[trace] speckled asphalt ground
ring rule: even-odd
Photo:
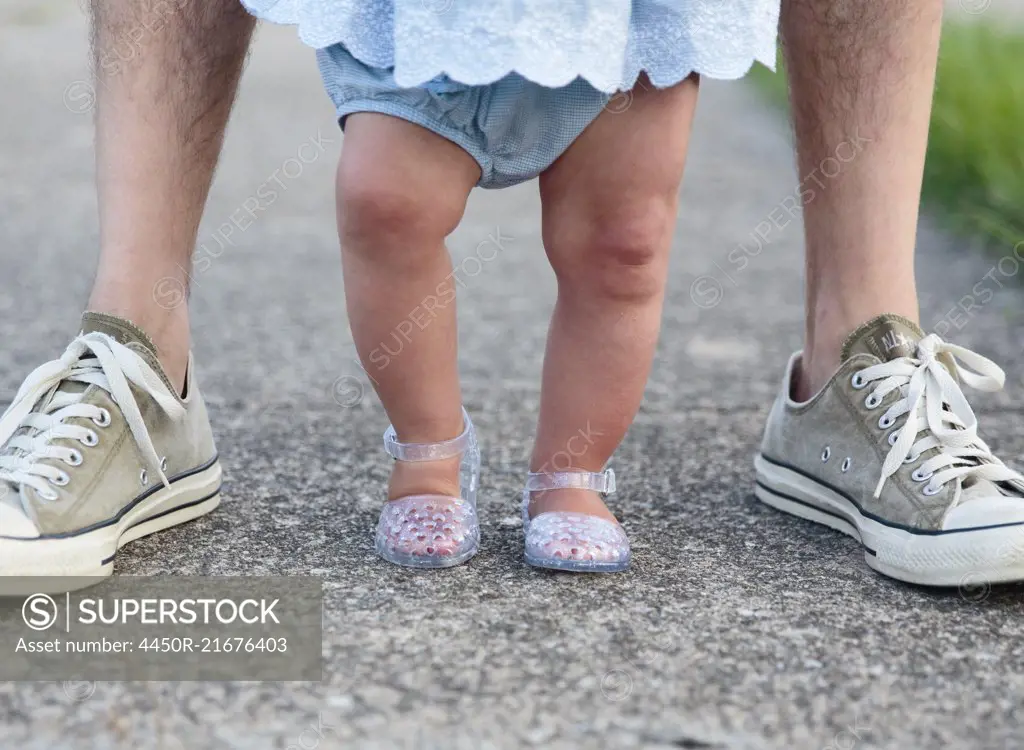
[[[536,185],[476,194],[451,247],[459,263],[478,255],[480,243],[496,232],[509,239],[493,260],[466,263],[460,310],[465,397],[484,441],[483,549],[469,565],[427,575],[387,566],[373,556],[371,538],[389,461],[379,448],[385,416],[356,364],[345,318],[333,222],[332,173],[341,144],[309,53],[285,30],[261,30],[200,238],[210,258],[196,279],[194,313],[196,351],[227,474],[222,509],[198,522],[131,545],[117,559],[121,574],[314,574],[323,577],[326,601],[323,684],[0,684],[0,746],[28,748],[452,748],[524,747],[819,748],[1020,748],[1024,656],[1022,588],[935,592],[899,585],[870,572],[851,539],[764,508],[752,498],[752,454],[786,357],[801,341],[801,234],[796,223],[776,229],[742,270],[727,257],[796,192],[786,123],[744,85],[705,85],[683,197],[662,342],[642,412],[615,462],[622,485],[614,503],[635,544],[636,565],[624,576],[574,577],[534,571],[523,565],[516,501],[538,403],[540,358],[555,286],[540,247]],[[83,16],[71,1],[0,6],[0,334],[0,404],[10,399],[25,373],[64,348],[86,297],[97,249],[88,88]],[[991,443],[1009,459],[1023,452],[1024,315],[1012,247],[987,254],[937,233],[926,223],[921,232],[919,263],[924,323],[1001,362],[1009,373],[1006,392],[974,400]],[[215,238],[219,226],[319,133],[325,150],[297,173],[292,161],[275,204],[221,253]],[[970,294],[975,309],[954,310]]]

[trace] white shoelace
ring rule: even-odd
[[[28,376],[10,406],[0,419],[0,480],[31,487],[47,500],[54,500],[57,496],[50,485],[62,486],[68,482],[68,475],[56,467],[40,462],[46,459],[62,461],[73,467],[84,460],[80,451],[51,442],[61,438],[79,441],[89,447],[98,441],[97,432],[84,426],[65,423],[68,418],[88,418],[101,428],[109,424],[110,416],[105,409],[80,402],[84,393],[55,392],[43,410],[34,411],[38,403],[65,381],[94,385],[108,392],[120,409],[149,470],[167,486],[168,481],[130,386],[134,385],[151,396],[170,418],[178,419],[185,415],[185,409],[156,372],[136,353],[105,334],[94,332],[77,337],[59,358],[40,366]]]
[[[993,392],[1001,389],[1005,380],[1005,374],[995,363],[972,351],[943,341],[938,335],[931,334],[919,341],[915,357],[905,357],[866,368],[854,375],[854,388],[865,388],[873,382],[875,387],[868,396],[868,406],[879,405],[885,396],[898,389],[901,396],[880,418],[879,427],[886,429],[903,415],[907,417],[883,463],[882,472],[874,494],[877,499],[888,478],[897,472],[902,464],[916,462],[924,451],[934,448],[939,451],[914,470],[913,479],[928,482],[923,491],[929,495],[938,494],[946,483],[957,478],[1024,482],[1022,475],[1006,466],[977,435],[977,418],[957,382],[937,356],[948,354],[960,381],[979,390]],[[953,504],[959,501],[959,492]]]

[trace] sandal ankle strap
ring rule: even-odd
[[[603,472],[597,473],[578,471],[554,472],[550,473],[530,472],[527,476],[525,489],[527,493],[537,491],[561,489],[582,489],[591,490],[606,494],[614,493],[616,488],[615,473],[611,468],[607,468]]]
[[[474,438],[474,429],[468,413],[463,407],[462,412],[465,426],[462,434],[453,439],[435,443],[402,443],[398,441],[396,432],[393,425],[389,426],[384,434],[384,444],[386,452],[395,459],[412,462],[424,462],[441,460],[458,456],[464,453],[471,448]]]

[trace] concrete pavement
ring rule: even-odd
[[[119,574],[312,574],[322,576],[326,595],[323,684],[0,684],[0,745],[27,748],[512,748],[1010,748],[1024,745],[1020,714],[1024,661],[1022,587],[940,593],[899,585],[870,572],[852,539],[761,507],[752,497],[752,455],[782,368],[801,335],[801,235],[798,224],[778,219],[797,186],[786,123],[742,83],[704,86],[682,202],[662,341],[644,407],[615,463],[621,487],[613,503],[635,544],[636,566],[624,576],[573,577],[533,571],[522,563],[517,501],[537,408],[541,354],[555,286],[540,245],[536,184],[473,195],[467,218],[450,243],[466,282],[459,299],[465,398],[484,441],[483,550],[468,566],[427,575],[388,566],[373,556],[372,535],[389,461],[379,446],[385,415],[356,363],[345,317],[333,219],[332,175],[341,143],[310,52],[288,30],[264,28],[249,66],[200,239],[193,307],[196,354],[227,474],[222,509],[196,523],[132,544],[117,557]],[[74,331],[90,285],[97,245],[84,21],[75,2],[0,6],[0,150],[0,404],[9,400],[27,371],[58,354]],[[1024,359],[1019,260],[1009,247],[986,253],[939,233],[926,220],[920,238],[919,268],[924,323],[1000,362],[1009,374],[1005,393],[974,398],[988,440],[1007,459],[1020,457]],[[275,174],[280,194],[251,227],[226,237],[222,227]],[[497,232],[503,239],[501,253],[479,250]]]

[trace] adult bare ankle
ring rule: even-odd
[[[177,329],[173,335],[159,336],[153,340],[157,347],[158,356],[160,363],[172,385],[176,388],[177,394],[184,395],[185,382],[190,350],[190,338],[187,324],[182,331]]]
[[[836,346],[822,345],[817,347],[808,346],[801,358],[794,382],[794,392],[790,395],[796,402],[804,402],[810,399],[822,389],[839,367],[840,361],[841,342]]]

